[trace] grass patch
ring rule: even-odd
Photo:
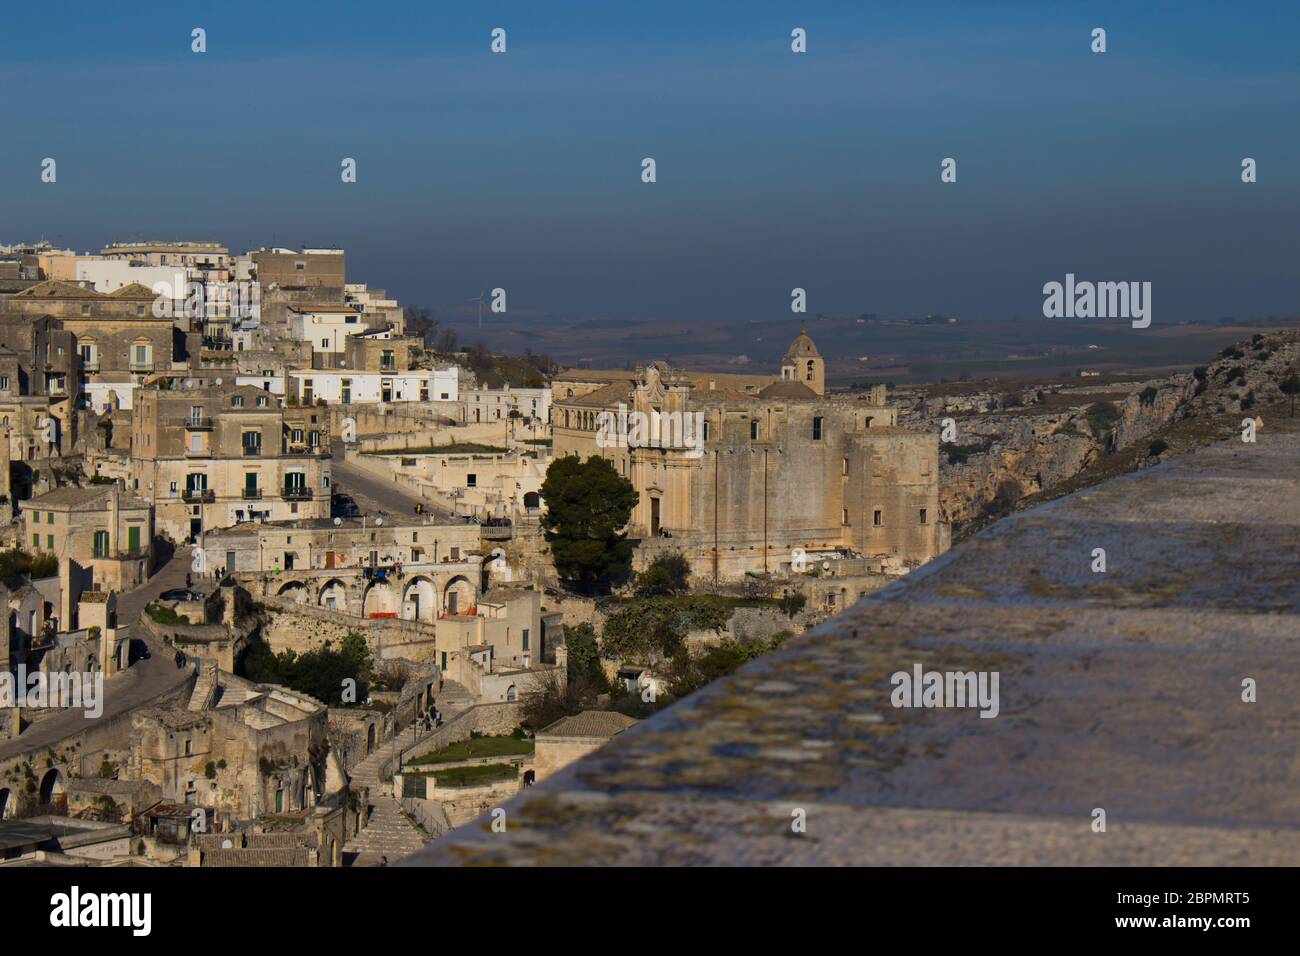
[[[441,787],[464,787],[481,785],[501,781],[518,779],[518,768],[512,764],[499,763],[482,765],[452,768],[434,773],[435,785]]]
[[[171,608],[151,601],[146,607],[146,611],[154,622],[165,625],[187,625],[191,623],[187,616],[181,615]]]
[[[534,750],[534,741],[525,737],[512,735],[499,735],[475,737],[449,745],[436,751],[417,757],[407,762],[412,766],[438,764],[484,757],[494,757],[532,754]]]
[[[509,450],[503,447],[470,442],[460,442],[447,445],[416,448],[375,450],[364,452],[368,455],[387,456],[405,456],[463,454],[505,454]]]

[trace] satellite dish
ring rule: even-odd
[[[333,523],[336,527],[341,525],[342,520],[340,517],[336,517],[333,519]]]
[[[831,566],[829,561],[822,561],[822,569],[829,571]]]
[[[375,520],[375,524],[378,526],[382,526],[384,522],[382,517],[377,517]]]
[[[218,377],[214,379],[214,385],[218,386],[222,385],[222,378]]]

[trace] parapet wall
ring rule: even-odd
[[[841,864],[880,865],[1296,865],[1300,858],[1295,802],[1300,776],[1293,749],[1300,722],[1300,420],[1273,419],[1253,445],[1234,439],[1009,517],[855,607],[620,735],[613,742],[507,803],[508,832],[477,825],[459,828],[405,861],[403,865],[719,865]],[[918,667],[923,674],[971,674],[994,694],[972,706],[951,694],[906,701],[900,693]]]

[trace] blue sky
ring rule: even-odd
[[[268,244],[346,246],[350,277],[388,288],[408,303],[457,304],[486,285],[507,287],[512,310],[575,315],[775,319],[788,314],[789,289],[807,287],[812,312],[949,313],[972,319],[1038,315],[1042,283],[1065,276],[1152,281],[1156,322],[1300,312],[1300,4],[1104,3],[533,3],[204,3],[15,5],[6,10],[0,41],[0,85],[8,106],[0,130],[0,242],[43,237],[82,249],[128,238],[218,238],[237,250]],[[1259,161],[1259,183],[1240,183],[1242,157]],[[807,28],[809,53],[790,53],[792,27]],[[190,29],[205,27],[209,53],[190,53]],[[58,160],[58,184],[39,182],[40,160]],[[939,182],[940,160],[958,159],[958,183]],[[507,29],[508,53],[489,53],[489,32]],[[340,182],[342,157],[358,160],[359,182]],[[1107,29],[1108,53],[1090,53],[1090,30]],[[658,183],[640,182],[642,157],[657,159]]]

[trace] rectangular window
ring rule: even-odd
[[[757,440],[759,436],[759,422],[756,420],[751,420],[750,425],[750,440]]]
[[[135,553],[139,551],[141,547],[141,528],[138,526],[130,526],[128,529],[128,549],[130,553]]]
[[[873,525],[879,527],[883,525],[883,512],[878,509],[873,512]]]
[[[95,558],[103,558],[108,556],[109,546],[109,535],[108,531],[94,531],[93,548],[93,553]]]
[[[527,652],[530,648],[530,632],[528,628],[524,628],[522,631],[522,650]]]
[[[467,474],[467,487],[476,487],[476,474],[470,473],[472,474]]]
[[[926,526],[928,519],[927,509],[919,509],[919,523]]]
[[[812,440],[817,441],[822,440],[823,424],[823,418],[819,416],[813,418],[812,427]]]

